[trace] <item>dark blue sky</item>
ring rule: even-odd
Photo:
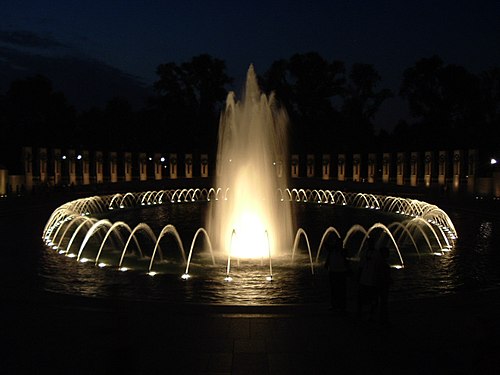
[[[289,57],[295,53],[316,51],[329,60],[338,59],[350,64],[360,62],[373,64],[382,76],[384,86],[397,90],[403,70],[421,58],[437,54],[447,63],[459,64],[476,73],[494,66],[500,66],[500,1],[438,1],[382,1],[244,1],[172,1],[122,0],[78,1],[66,0],[32,1],[3,1],[0,5],[0,32],[23,30],[35,33],[46,41],[44,52],[84,56],[100,60],[138,77],[150,85],[156,78],[155,69],[161,63],[172,61],[183,62],[200,53],[207,53],[226,61],[229,74],[237,79],[237,92],[250,62],[254,63],[257,71],[262,74],[274,60]]]

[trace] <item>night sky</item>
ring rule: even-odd
[[[500,1],[426,1],[246,1],[166,1],[124,0],[76,1],[66,0],[32,1],[4,1],[0,3],[0,44],[22,48],[38,49],[37,53],[79,56],[98,60],[138,77],[148,85],[156,80],[155,69],[159,64],[172,61],[179,63],[190,60],[194,56],[205,53],[226,61],[229,75],[236,79],[233,89],[239,92],[249,63],[253,63],[258,73],[263,73],[274,60],[291,57],[294,53],[318,52],[326,59],[343,61],[348,65],[357,62],[373,64],[383,78],[381,85],[397,91],[403,70],[413,65],[418,59],[438,54],[445,62],[462,65],[475,74],[494,66],[500,66]],[[19,37],[17,31],[28,32],[32,39]],[[391,101],[387,101],[383,110],[390,111]]]

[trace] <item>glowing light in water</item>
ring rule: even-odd
[[[234,238],[232,245],[232,256],[238,258],[260,258],[268,255],[267,238],[264,225],[258,213],[254,211],[250,211],[251,207],[246,210],[244,209],[239,212],[239,216],[235,218],[234,226],[237,234]]]

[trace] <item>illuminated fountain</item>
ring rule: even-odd
[[[277,108],[273,94],[268,97],[260,92],[252,65],[248,71],[244,96],[241,102],[237,102],[233,92],[228,95],[226,109],[222,115],[220,123],[217,162],[217,186],[223,190],[223,198],[216,201],[208,218],[208,227],[211,238],[215,240],[215,246],[227,253],[228,259],[227,273],[229,278],[230,263],[231,259],[266,258],[271,259],[291,247],[292,228],[291,209],[288,200],[284,201],[277,193],[287,187],[286,168],[283,164],[287,153],[287,117],[285,111]],[[270,262],[270,273],[272,274],[272,267]]]
[[[47,246],[62,254],[84,263],[91,262],[102,268],[114,268],[120,271],[136,269],[153,276],[162,273],[177,274],[186,280],[190,278],[194,257],[197,274],[216,269],[216,277],[231,281],[234,267],[242,265],[242,269],[265,269],[266,280],[276,280],[272,266],[281,267],[280,272],[287,272],[283,267],[295,268],[307,266],[310,275],[314,275],[316,265],[322,261],[321,255],[330,235],[340,237],[352,261],[358,260],[368,238],[375,238],[378,246],[388,246],[391,252],[390,260],[394,268],[404,268],[406,257],[439,256],[452,249],[457,235],[452,222],[446,213],[434,205],[414,199],[330,190],[288,189],[286,158],[287,159],[287,114],[277,106],[273,95],[267,96],[260,92],[252,65],[248,71],[245,91],[241,101],[236,100],[234,93],[230,93],[220,121],[216,176],[216,187],[209,189],[185,189],[139,192],[84,198],[66,203],[55,210],[45,226],[43,238]],[[168,222],[158,226],[158,219],[132,224],[124,218],[131,213],[156,212],[152,210],[199,205],[206,207],[205,222],[185,233],[178,233],[178,223]],[[318,205],[324,210],[342,211],[348,209],[370,211],[371,222],[362,225],[355,219],[344,217],[338,222],[323,221],[312,241],[316,245],[313,249],[310,242],[311,229],[297,228],[291,208]],[[166,238],[172,241],[165,246]]]

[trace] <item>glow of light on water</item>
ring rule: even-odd
[[[190,277],[190,275],[186,273],[184,274],[180,277],[184,280],[188,280]]]
[[[239,215],[236,219],[234,226],[236,233],[232,243],[231,256],[237,258],[261,258],[267,255],[267,239],[263,222],[257,213],[249,211],[239,211]]]

